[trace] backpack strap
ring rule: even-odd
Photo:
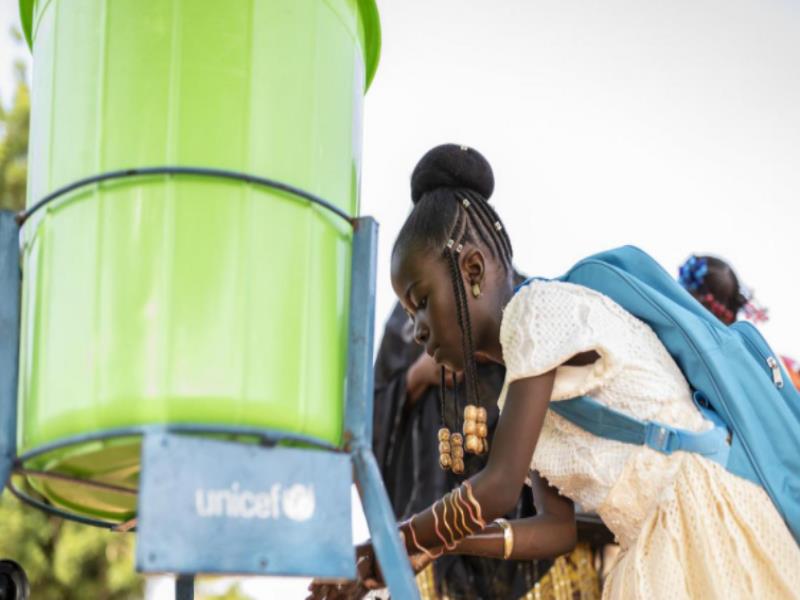
[[[582,396],[571,399],[551,402],[549,408],[564,418],[581,428],[599,437],[637,445],[646,445],[652,449],[667,455],[680,451],[696,453],[725,466],[730,449],[728,429],[718,415],[708,407],[700,394],[696,393],[694,399],[703,416],[715,425],[710,429],[699,433],[677,428],[655,421],[642,421],[606,406],[588,396]]]

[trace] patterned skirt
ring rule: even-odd
[[[570,553],[555,560],[551,568],[532,587],[529,591],[518,600],[598,600],[600,596],[600,589],[598,573],[594,567],[592,552],[588,544],[581,543]],[[422,600],[454,600],[445,595],[437,595],[435,580],[433,569],[434,565],[430,565],[417,575],[417,582]]]

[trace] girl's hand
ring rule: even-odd
[[[310,594],[306,600],[359,600],[369,592],[358,582],[348,582],[343,584],[327,583],[318,582],[316,579],[309,587]]]
[[[306,600],[360,600],[371,590],[385,587],[375,556],[371,543],[367,542],[356,547],[357,581],[339,583],[322,580],[314,580],[309,587],[310,594]]]
[[[309,587],[310,594],[306,600],[359,600],[372,590],[384,588],[385,584],[371,542],[357,546],[356,553],[358,581],[339,583],[326,582],[322,580],[315,580]],[[409,556],[413,573],[417,574],[426,568],[432,561],[428,556],[422,553],[418,553]]]
[[[409,556],[413,572],[416,575],[422,571],[429,565],[434,561],[426,555],[422,553],[417,553]]]

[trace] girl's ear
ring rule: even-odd
[[[460,264],[462,274],[470,286],[475,285],[482,285],[485,277],[486,271],[485,259],[480,249],[473,247],[462,254]]]

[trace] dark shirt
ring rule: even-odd
[[[462,478],[440,468],[437,431],[442,426],[439,387],[430,387],[413,406],[407,406],[406,374],[408,370],[424,350],[414,342],[408,317],[398,303],[388,320],[375,365],[375,390],[373,447],[396,517],[403,520],[423,510],[459,484],[463,478],[477,473],[485,464],[487,456],[465,455],[465,472]],[[468,600],[487,600],[517,598],[527,593],[551,565],[550,561],[507,561],[468,556],[446,555],[435,562],[435,572],[438,589],[452,598]],[[499,415],[496,401],[502,388],[505,372],[503,366],[492,364],[478,364],[480,395],[487,406],[490,443]],[[530,488],[524,487],[516,508],[507,518],[524,518],[535,515]],[[452,401],[449,397],[444,410],[453,411]],[[448,412],[448,422],[454,423],[454,413]],[[463,400],[463,385],[456,392]]]

